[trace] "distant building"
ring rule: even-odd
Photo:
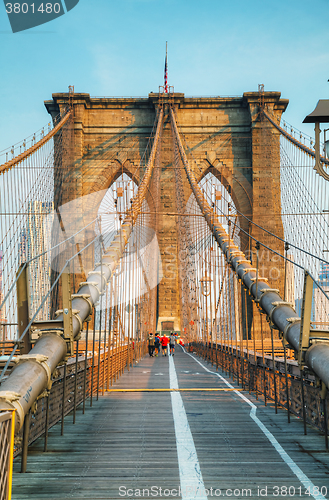
[[[294,272],[295,268],[294,263],[294,255],[292,254],[288,254],[287,257],[289,259],[286,263],[286,301],[293,304],[295,303],[295,279]]]
[[[329,264],[325,263],[326,262],[321,262],[320,267],[320,269],[318,281],[321,287],[329,289]]]
[[[325,329],[329,329],[329,301],[325,295],[324,296],[323,290],[329,296],[329,265],[321,261],[318,282],[322,290],[315,285],[314,288],[314,320],[316,328]]]
[[[313,291],[312,313],[311,316],[312,326],[318,329],[324,329],[329,330],[329,301],[326,296],[323,292],[329,295],[329,265],[322,262],[320,265],[320,269],[317,282],[321,288],[314,284]],[[304,299],[300,298],[295,300],[296,308],[296,312],[300,317],[302,314],[302,310],[303,300]]]

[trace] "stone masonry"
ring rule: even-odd
[[[283,228],[281,219],[280,184],[280,136],[266,120],[261,121],[260,106],[261,95],[257,92],[249,92],[240,97],[189,98],[177,93],[170,96],[176,108],[178,123],[197,164],[192,165],[198,181],[211,172],[229,189],[237,209],[253,221],[282,238]],[[78,93],[72,96],[74,115],[73,125],[74,143],[72,164],[68,166],[66,176],[59,199],[61,204],[94,194],[93,201],[81,202],[77,209],[77,217],[82,227],[95,218],[106,189],[125,171],[138,185],[143,173],[140,161],[153,127],[160,95],[151,93],[147,98],[91,98],[89,94]],[[161,330],[161,322],[174,321],[175,329],[180,330],[180,302],[178,294],[177,249],[177,218],[163,214],[176,212],[175,187],[171,131],[168,109],[165,115],[160,166],[160,200],[155,200],[151,188],[146,200],[151,210],[160,209],[156,227],[162,262],[162,273],[158,287],[158,321],[157,328]],[[247,233],[241,237],[243,251],[254,253],[255,244],[248,235],[261,240],[267,245],[282,252],[282,246],[271,236],[250,225],[243,217],[239,217],[240,227]],[[283,266],[274,256],[265,251],[261,255],[261,273],[268,278],[272,287],[282,289]],[[288,103],[279,92],[266,92],[261,96],[266,109],[279,120]],[[52,95],[52,100],[44,102],[48,111],[54,117],[68,105],[70,94],[60,93]]]

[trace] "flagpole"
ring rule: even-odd
[[[168,93],[168,71],[167,54],[168,43],[166,40],[166,53],[165,64],[164,81],[164,92],[167,93]]]

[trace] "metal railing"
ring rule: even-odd
[[[14,436],[14,429],[15,411],[0,411],[0,500],[11,500],[12,484],[13,462]]]
[[[146,354],[146,342],[140,342],[120,344],[115,341],[111,343],[97,342],[93,339],[87,342],[81,342],[77,347],[75,357],[70,358],[67,363],[58,367],[52,378],[52,386],[49,392],[43,393],[26,416],[23,427],[15,436],[15,445],[11,444],[11,455],[6,452],[7,458],[12,465],[12,458],[21,455],[21,472],[26,472],[27,467],[28,447],[40,437],[44,435],[44,451],[47,451],[48,443],[48,430],[60,421],[61,425],[61,435],[64,434],[65,417],[72,413],[73,423],[76,423],[76,411],[78,407],[82,406],[82,414],[85,414],[87,399],[90,407],[98,400],[122,373]],[[6,478],[12,476],[12,470],[3,458],[5,448],[3,444],[6,440],[5,433],[2,429],[1,412],[0,415],[0,462],[1,492]],[[11,497],[4,496],[0,495],[0,500],[6,500]],[[7,418],[11,417],[12,412],[6,412]]]
[[[189,350],[204,358],[219,368],[245,390],[255,394],[256,399],[262,398],[265,405],[272,403],[275,407],[287,410],[288,423],[290,423],[290,413],[303,420],[305,435],[307,431],[306,423],[311,425],[324,433],[326,441],[326,448],[328,448],[328,426],[329,398],[327,394],[324,398],[321,392],[321,385],[317,384],[316,377],[310,373],[301,373],[297,361],[290,359],[285,361],[283,357],[268,355],[237,347],[229,344],[207,344],[200,342],[194,342],[189,345]]]

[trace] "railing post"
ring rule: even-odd
[[[230,352],[230,360],[231,370],[233,383],[235,379],[234,364],[233,341],[233,310],[234,310],[232,302],[231,289],[230,283],[231,283],[230,277],[231,275],[231,271],[229,265],[228,267],[228,274],[227,272],[228,280],[228,300],[230,324],[230,348],[229,346]]]
[[[29,293],[28,280],[29,282],[28,269],[28,265],[24,263],[20,265],[16,275],[17,277],[17,304],[18,326],[18,333],[20,337],[27,327],[29,323],[29,298],[28,300]],[[31,340],[30,335],[30,328],[26,333],[22,341],[20,349],[20,354],[27,354],[32,348]]]
[[[301,392],[302,406],[302,410],[304,429],[304,435],[307,435],[306,418],[305,404],[304,385],[304,371],[303,367],[300,371]]]
[[[101,356],[101,349],[102,329],[102,311],[103,313],[102,306],[102,298],[101,296],[100,311],[100,321],[98,339],[98,358],[97,377],[97,391],[96,398],[97,402],[99,398],[100,378],[100,374]]]
[[[85,352],[85,356],[84,375],[83,396],[83,414],[85,413],[85,409],[86,393],[87,372],[87,368],[88,362],[87,363],[88,352],[88,335],[89,325],[89,321],[87,321],[86,332],[86,337],[85,341],[86,343]]]
[[[12,486],[13,470],[14,448],[15,426],[15,413],[16,409],[11,412],[12,414],[11,418],[10,439],[10,447],[8,459],[9,463],[8,472],[8,500],[11,500],[12,494]]]
[[[245,365],[244,360],[244,344],[243,331],[244,327],[243,318],[243,288],[242,283],[240,287],[239,286],[240,292],[240,299],[239,303],[241,310],[241,315],[240,313],[241,321],[241,325],[240,346],[240,355],[241,375],[241,385],[243,390],[245,387],[244,369]]]
[[[218,346],[216,343],[216,371],[218,371]]]
[[[21,473],[26,473],[27,463],[28,449],[29,433],[30,421],[30,417],[31,411],[27,411],[29,412],[25,415],[23,427],[23,440],[22,447],[21,468]]]
[[[252,325],[253,339],[254,359],[254,371],[253,369],[254,377],[254,385],[256,397],[256,400],[258,400],[258,391],[257,376],[258,360],[256,354],[256,346],[255,331],[255,327],[254,304],[252,304]]]
[[[261,335],[262,351],[262,355],[263,371],[263,375],[264,395],[264,405],[267,406],[267,402],[266,385],[266,369],[265,362],[264,347],[263,328],[263,317],[261,313],[260,312],[261,330]]]
[[[327,390],[326,386],[322,381],[322,386],[320,394],[322,407],[323,410],[324,424],[325,445],[327,452],[329,448],[328,443],[328,422],[327,401]]]
[[[106,354],[106,342],[107,338],[106,337],[107,333],[106,328],[107,328],[107,324],[106,320],[107,314],[108,293],[108,289],[106,289],[105,309],[104,329],[104,338],[103,357],[103,368],[102,373],[103,371],[102,382],[102,396],[104,396],[105,387],[105,383],[106,369],[105,371],[106,363],[106,358],[105,360]]]
[[[75,368],[75,372],[74,391],[74,399],[73,418],[73,424],[75,424],[76,418],[76,411],[77,391],[77,383],[78,371],[78,367],[79,347],[79,340],[77,340],[76,343],[76,353]]]
[[[243,284],[242,286],[243,306],[244,307],[245,317],[245,321],[246,341],[246,347],[247,355],[246,353],[247,360],[246,358],[247,364],[246,362],[247,367],[248,385],[248,391],[250,394],[250,381],[251,383],[250,376],[250,370],[249,349],[249,332],[248,315],[247,294],[246,288],[243,287]]]
[[[243,351],[242,352],[240,356],[241,374],[241,383],[242,389],[245,389],[245,382],[244,373],[245,363],[244,356],[244,352],[243,339],[242,341],[242,349],[239,349]]]
[[[15,430],[15,410],[9,409],[5,408],[0,408],[0,441],[3,446],[0,448],[1,453],[0,486],[0,498],[4,500],[11,500],[12,485],[13,467],[14,434]]]
[[[90,403],[90,407],[92,407],[93,399],[93,394],[94,378],[94,374],[95,356],[95,337],[96,331],[95,333],[96,325],[96,308],[94,308],[94,320],[93,339],[93,350],[92,361],[91,380],[91,386]]]
[[[44,445],[44,452],[47,452],[48,436],[49,418],[49,408],[50,398],[50,394],[49,391],[46,397],[46,411],[45,426]]]
[[[277,413],[277,397],[276,378],[275,362],[274,351],[274,347],[273,332],[273,328],[270,328],[271,334],[271,338],[272,354],[273,372],[273,376],[274,392],[275,410],[276,415]]]
[[[327,405],[327,401],[325,398],[323,402],[324,414],[324,423],[325,431],[324,429],[325,437],[325,444],[327,452],[329,450],[328,439],[328,420]]]
[[[288,423],[290,423],[290,410],[289,391],[288,381],[287,366],[286,345],[285,338],[284,340],[283,338],[284,351],[284,355],[285,371],[285,375],[286,391],[287,405],[288,419]]]
[[[64,365],[63,376],[63,384],[62,403],[62,408],[61,427],[61,434],[63,437],[64,433],[64,425],[65,409],[66,389],[66,383],[67,369],[67,365],[66,361]]]

